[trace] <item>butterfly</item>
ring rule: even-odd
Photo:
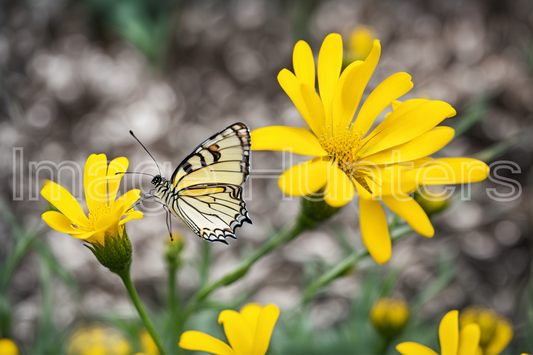
[[[235,229],[242,226],[244,222],[252,223],[242,196],[243,192],[242,184],[248,179],[250,168],[251,144],[249,128],[243,123],[239,122],[231,125],[225,129],[213,135],[202,143],[177,166],[169,180],[162,176],[161,172],[153,177],[151,182],[155,187],[150,193],[150,197],[156,197],[165,207],[182,220],[198,236],[209,242],[220,242],[228,245],[226,238],[230,237],[236,240]],[[131,131],[134,138],[144,147]]]

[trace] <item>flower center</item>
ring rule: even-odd
[[[330,127],[324,127],[323,132],[324,132],[318,140],[323,149],[328,153],[337,164],[340,169],[351,175],[351,173],[357,164],[359,158],[357,154],[361,146],[361,140],[362,132],[352,132],[352,125],[349,126],[342,129],[337,125],[333,131],[332,131]]]
[[[98,220],[107,216],[111,210],[111,207],[104,203],[102,203],[94,209],[90,210],[88,216],[89,222],[87,226],[71,225],[75,228],[84,230],[88,232],[97,230],[96,225]]]

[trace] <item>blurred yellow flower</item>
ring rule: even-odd
[[[317,66],[319,95],[315,90],[315,64],[311,49],[306,42],[300,41],[295,45],[293,55],[294,74],[285,68],[278,75],[278,82],[291,99],[311,129],[276,126],[260,128],[252,132],[252,150],[286,151],[316,157],[286,170],[279,179],[279,186],[284,193],[293,196],[312,195],[324,188],[324,200],[332,207],[342,207],[353,199],[357,191],[359,196],[360,222],[363,241],[376,262],[386,263],[391,257],[391,244],[386,217],[378,198],[395,213],[407,221],[412,228],[423,236],[432,237],[434,230],[425,212],[410,195],[420,185],[444,185],[482,181],[488,176],[489,168],[484,162],[468,158],[453,158],[433,159],[428,157],[446,145],[455,135],[451,127],[435,127],[445,119],[455,115],[455,110],[446,102],[416,99],[399,102],[395,100],[413,88],[410,75],[406,73],[396,73],[379,84],[358,109],[366,86],[377,65],[381,51],[380,42],[376,40],[366,60],[353,62],[341,73],[343,54],[342,37],[337,34],[330,34],[325,39],[320,50]],[[368,133],[379,114],[392,104],[393,110],[375,129]],[[357,117],[352,124],[352,119],[357,111]]]
[[[441,355],[481,355],[481,348],[479,347],[480,333],[480,327],[476,324],[470,324],[464,327],[459,331],[459,312],[455,310],[447,313],[441,321],[439,328],[439,336],[441,351]],[[438,355],[435,351],[423,345],[413,342],[404,342],[397,345],[396,348],[402,355]]]
[[[351,60],[365,60],[371,51],[373,46],[373,42],[375,38],[375,35],[371,28],[362,25],[355,28],[350,35],[349,44],[349,53],[348,55]]]
[[[392,339],[401,333],[405,326],[409,318],[410,313],[408,304],[403,300],[387,298],[382,298],[375,303],[370,313],[370,318],[372,323],[376,329],[383,337]]]
[[[106,233],[114,235],[122,235],[124,223],[132,219],[138,219],[144,217],[141,212],[130,210],[131,205],[140,197],[140,189],[131,190],[120,197],[116,198],[122,176],[115,173],[126,171],[129,163],[127,158],[121,157],[114,159],[108,166],[105,154],[93,154],[87,159],[84,171],[84,184],[85,196],[88,209],[88,217],[72,194],[55,182],[47,181],[41,191],[43,197],[60,211],[47,211],[42,216],[43,220],[52,228],[60,232],[68,233],[73,237],[93,243],[99,243],[104,246]]]
[[[19,350],[15,342],[8,338],[1,338],[0,341],[0,355],[17,355],[19,354]]]
[[[231,310],[225,310],[220,313],[218,323],[223,324],[225,333],[230,345],[227,344],[207,334],[196,331],[187,331],[182,334],[179,345],[183,349],[207,352],[219,355],[233,354],[240,355],[264,355],[268,349],[272,332],[279,315],[279,308],[274,305],[269,304],[264,307],[255,303],[251,303],[246,305],[238,312]]]
[[[470,306],[463,310],[460,315],[460,321],[461,327],[471,324],[478,324],[481,331],[480,346],[483,350],[483,355],[497,355],[501,353],[513,338],[513,328],[510,322],[506,319],[500,316],[493,310],[477,306]]]
[[[142,351],[143,354],[150,355],[159,355],[160,353],[152,337],[146,329],[143,329],[140,334],[140,339]]]
[[[95,325],[85,326],[80,328],[73,333],[68,342],[67,349],[67,353],[71,355],[104,355],[108,354],[121,355],[131,354],[132,348],[130,344],[124,336],[118,331],[112,328],[98,324],[93,324]]]

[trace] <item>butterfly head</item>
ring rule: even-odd
[[[160,175],[159,174],[155,176],[154,176],[151,182],[153,185],[157,186],[161,184],[163,182],[164,178]]]

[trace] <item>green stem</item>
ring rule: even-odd
[[[186,313],[187,314],[196,308],[198,303],[206,299],[209,295],[220,287],[229,285],[243,277],[252,265],[263,256],[279,246],[290,241],[300,234],[300,233],[309,228],[309,224],[300,217],[293,226],[292,228],[285,228],[276,235],[263,244],[247,258],[241,262],[239,266],[232,272],[226,275],[220,279],[204,286],[198,291],[189,304]]]
[[[206,285],[208,281],[209,276],[210,258],[210,244],[208,243],[202,243],[202,255],[200,271],[200,287],[202,287]]]
[[[385,355],[387,354],[387,350],[392,340],[391,338],[381,337],[380,338],[381,340],[379,341],[377,345],[375,354],[381,355]]]
[[[121,271],[116,271],[117,275],[121,278],[127,290],[129,295],[133,302],[147,330],[150,334],[159,350],[160,354],[167,355],[168,353],[158,335],[142,303],[132,282],[130,274],[129,266]]]
[[[312,299],[316,292],[331,282],[344,274],[360,261],[369,255],[368,249],[357,253],[351,254],[338,263],[331,269],[326,272],[309,286],[305,291],[303,295],[303,301],[307,302]],[[393,243],[402,237],[414,231],[409,226],[402,226],[397,228],[396,228],[391,232],[392,236],[391,239]]]
[[[168,276],[167,295],[167,299],[169,310],[173,317],[177,316],[178,312],[178,301],[176,288],[177,268],[174,266],[168,265]]]

